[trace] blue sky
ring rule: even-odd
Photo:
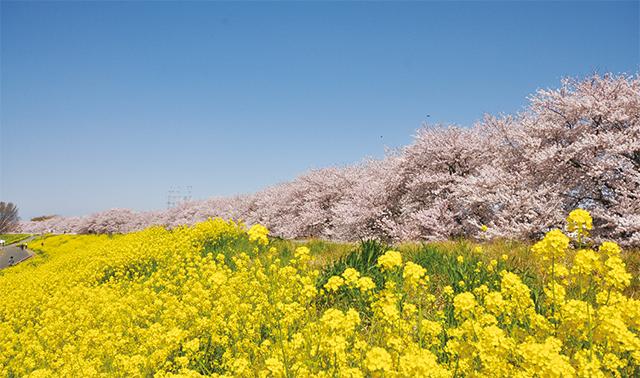
[[[592,71],[637,74],[640,60],[640,10],[638,1],[384,2],[99,2],[59,2],[1,1],[1,81],[0,200],[18,205],[23,220],[42,215],[80,216],[117,207],[145,210],[165,209],[169,188],[192,186],[192,197],[196,199],[253,192],[316,167],[356,163],[366,156],[383,157],[385,149],[409,145],[420,122],[471,125],[485,114],[513,113],[529,103],[526,97],[540,88],[559,87],[561,78],[589,75]]]

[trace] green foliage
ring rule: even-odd
[[[542,301],[543,295],[541,273],[538,268],[533,262],[534,258],[531,254],[530,246],[516,241],[498,241],[492,244],[481,247],[482,251],[475,250],[480,246],[473,245],[469,240],[460,239],[454,242],[422,244],[399,249],[404,252],[407,259],[425,268],[432,281],[437,294],[441,294],[443,287],[451,286],[455,295],[468,291],[472,292],[479,287],[485,286],[490,290],[500,290],[501,272],[505,271],[517,274],[531,290],[531,298],[539,312],[543,311]]]
[[[486,269],[490,263],[483,258],[479,253],[476,253],[467,241],[461,239],[457,242],[452,244],[424,244],[416,251],[412,251],[408,256],[410,260],[426,269],[429,276],[441,286],[451,286],[456,294],[465,291],[471,291],[477,287],[484,285],[490,288],[494,288],[496,279],[496,273]],[[505,267],[503,262],[499,262],[498,270]]]
[[[627,270],[632,273],[632,276],[630,284],[625,290],[625,294],[632,298],[640,299],[640,248],[625,250],[622,257],[627,267]]]
[[[237,269],[234,259],[238,251],[246,252],[251,258],[255,258],[257,254],[252,247],[254,243],[250,243],[249,238],[246,234],[233,234],[229,232],[223,232],[210,238],[203,243],[203,248],[199,253],[204,257],[211,254],[214,258],[220,254],[224,255],[224,261],[227,266],[233,270]]]
[[[383,288],[388,277],[377,265],[379,257],[383,255],[388,251],[392,249],[392,247],[375,239],[371,239],[365,240],[361,239],[359,244],[347,254],[338,258],[320,270],[320,274],[316,283],[318,290],[317,304],[319,308],[337,307],[346,310],[350,308],[356,309],[362,314],[364,323],[367,324],[373,315],[369,305],[369,298],[363,296],[357,288],[351,287],[344,285],[335,292],[329,290],[325,290],[325,286],[330,278],[334,276],[340,276],[349,268],[355,269],[359,273],[360,277],[370,277],[375,284],[374,292],[377,292]]]
[[[322,288],[328,281],[330,277],[342,275],[347,268],[352,268],[359,272],[361,277],[371,277],[378,288],[383,287],[385,278],[381,270],[377,265],[378,258],[383,255],[387,251],[393,249],[389,245],[382,243],[375,239],[371,239],[365,240],[361,239],[357,247],[347,254],[339,258],[321,270],[321,273],[317,284],[318,288]]]

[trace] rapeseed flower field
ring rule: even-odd
[[[483,263],[479,258],[484,252],[479,244],[470,255],[453,258],[450,273],[456,284],[442,287],[428,275],[429,261],[410,261],[399,251],[385,250],[369,268],[348,267],[326,278],[305,245],[288,254],[278,251],[266,228],[217,219],[169,230],[159,226],[124,235],[48,235],[29,244],[40,245],[38,258],[0,272],[0,376],[5,377],[310,377],[638,377],[640,373],[640,301],[624,294],[631,281],[617,245],[609,241],[593,247],[588,240],[592,224],[589,212],[577,211],[569,214],[567,232],[552,230],[530,250],[543,273],[538,292],[526,284],[527,276],[504,268],[508,256]],[[467,263],[468,271],[455,270]]]

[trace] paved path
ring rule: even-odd
[[[0,270],[4,269],[8,267],[8,262],[11,256],[13,256],[14,264],[16,264],[29,258],[36,256],[35,252],[27,249],[23,250],[18,247],[18,245],[23,243],[28,242],[39,236],[40,235],[35,235],[37,236],[32,236],[27,239],[21,241],[5,247],[0,247]]]

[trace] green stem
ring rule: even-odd
[[[423,301],[419,300],[419,309],[418,328],[419,348],[422,349],[422,326],[421,328],[422,320],[422,302]]]
[[[286,353],[283,342],[282,327],[280,322],[280,318],[276,300],[275,301],[274,286],[275,286],[273,272],[271,272],[270,277],[271,291],[270,289],[271,303],[274,307],[275,316],[278,330],[278,339],[282,353],[283,357],[283,361],[285,366],[286,374],[287,378],[291,377],[289,366]]]
[[[456,366],[454,372],[453,378],[457,378],[457,374],[459,367],[459,361],[460,357],[458,354],[457,358],[458,357],[456,361]]]
[[[555,319],[556,300],[555,291],[555,255],[553,255],[552,258],[552,294],[553,300],[552,311],[552,315]],[[556,330],[557,328],[557,323],[556,325]]]
[[[590,313],[590,309],[589,302],[587,302],[587,313],[588,317],[589,337],[590,359],[590,361],[592,360],[593,348],[592,341],[591,322]]]

